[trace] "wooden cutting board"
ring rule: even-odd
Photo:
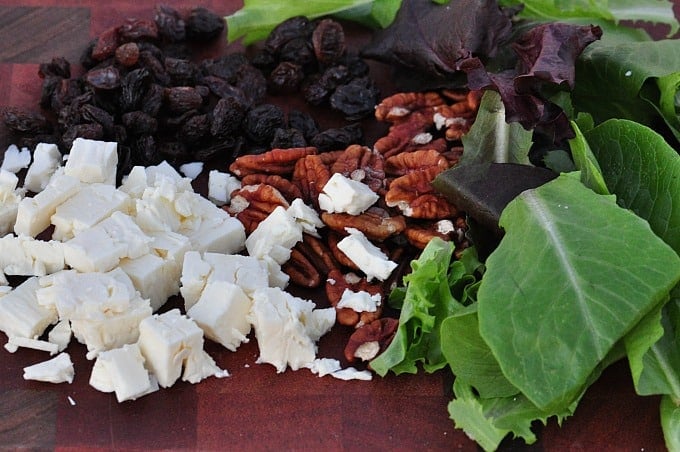
[[[132,402],[117,403],[114,395],[99,392],[87,385],[92,362],[85,360],[85,347],[74,343],[68,349],[75,364],[76,374],[73,384],[53,384],[23,381],[22,368],[48,358],[44,353],[24,350],[11,354],[0,347],[0,449],[62,450],[105,449],[173,450],[274,449],[357,450],[479,450],[460,430],[456,430],[445,409],[452,396],[452,377],[446,373],[377,377],[370,382],[358,381],[343,382],[329,377],[319,378],[305,370],[277,374],[273,366],[256,363],[258,352],[254,339],[234,353],[209,342],[205,350],[232,376],[222,379],[211,378],[197,385],[180,383]],[[36,108],[41,86],[37,74],[38,64],[62,55],[75,62],[90,39],[109,27],[120,24],[125,17],[153,18],[153,3],[128,0],[103,1],[93,0],[44,0],[4,1],[0,6],[0,108],[15,106]],[[538,443],[529,447],[507,442],[503,450],[663,450],[658,410],[658,397],[635,397],[626,365],[621,364],[611,367],[586,394],[575,415],[559,428],[553,420],[541,429]],[[349,330],[337,327],[320,341],[319,356],[340,358]],[[201,4],[225,16],[240,7],[240,1],[206,1]],[[223,40],[205,52],[213,53],[237,50]],[[10,144],[4,126],[0,126],[0,151]],[[170,5],[181,9],[192,6],[194,2],[166,1]],[[0,343],[7,338],[0,332]]]

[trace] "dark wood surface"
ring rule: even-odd
[[[272,366],[255,364],[258,354],[254,339],[234,353],[210,343],[205,348],[233,376],[223,379],[211,378],[197,385],[179,383],[133,402],[117,403],[114,395],[98,392],[88,385],[91,363],[85,359],[85,347],[74,343],[68,349],[75,363],[76,375],[73,384],[53,384],[24,381],[22,368],[48,358],[44,353],[24,350],[11,354],[0,347],[0,449],[60,450],[127,449],[149,450],[296,449],[351,450],[477,450],[477,446],[452,424],[445,409],[451,397],[451,376],[444,373],[378,377],[369,382],[319,378],[305,370],[277,374]],[[38,64],[60,55],[75,62],[88,41],[106,28],[120,24],[125,17],[152,18],[153,3],[129,0],[5,1],[0,2],[0,108],[19,106],[37,108],[39,93]],[[652,451],[664,449],[659,421],[657,397],[635,397],[626,364],[620,363],[607,370],[599,381],[587,392],[575,415],[559,428],[553,420],[539,429],[539,442],[529,448],[510,441],[502,449],[560,451],[605,450]],[[340,358],[349,331],[337,327],[320,341],[319,356]],[[239,1],[207,1],[199,4],[226,15],[238,9]],[[228,47],[224,39],[205,52],[210,53],[239,50],[237,46]],[[0,127],[0,151],[10,144],[4,125]],[[198,5],[192,2],[166,1],[179,9]],[[4,344],[6,337],[0,332],[0,342]]]

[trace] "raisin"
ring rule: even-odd
[[[193,154],[193,158],[200,161],[206,161],[219,156],[227,165],[233,161],[241,152],[243,148],[245,140],[243,136],[231,136],[221,140],[217,143],[196,149]]]
[[[221,78],[230,83],[236,83],[238,71],[241,66],[249,64],[247,57],[243,53],[237,52],[214,59],[204,60],[201,64],[201,69],[204,74]]]
[[[178,140],[193,145],[202,142],[209,134],[211,125],[210,120],[207,114],[203,114],[199,115],[194,115],[185,122],[179,130],[177,136]]]
[[[8,129],[14,132],[30,134],[49,133],[51,130],[51,126],[44,116],[38,113],[18,110],[10,109],[4,112],[4,122]]]
[[[79,63],[87,70],[93,68],[97,63],[97,62],[92,55],[95,47],[98,41],[98,38],[93,38],[83,50],[81,54],[79,59]]]
[[[276,93],[289,93],[297,91],[304,77],[304,73],[301,66],[291,62],[284,61],[278,64],[278,65],[270,74],[268,79],[270,91]]]
[[[186,21],[186,35],[188,40],[205,42],[216,38],[221,34],[225,27],[225,23],[224,18],[203,7],[197,7],[192,9]]]
[[[160,111],[163,102],[164,92],[164,88],[157,84],[152,83],[148,88],[146,93],[141,103],[141,110],[150,115],[156,117]]]
[[[190,85],[194,85],[196,76],[198,69],[196,65],[187,59],[182,59],[166,57],[164,62],[165,72],[169,75],[171,83],[176,86]]]
[[[312,35],[312,40],[314,51],[317,61],[323,64],[333,64],[344,54],[346,49],[344,32],[342,26],[337,22],[331,19],[324,19],[319,22]]]
[[[153,20],[128,18],[123,23],[118,29],[119,39],[123,42],[128,42],[146,40],[156,40],[158,37],[158,29],[156,24]]]
[[[310,144],[316,147],[320,151],[327,151],[343,149],[347,148],[351,144],[358,144],[362,142],[363,138],[363,132],[359,123],[354,123],[343,127],[326,129],[313,137]]]
[[[188,87],[176,87],[166,88],[164,92],[165,101],[169,109],[173,112],[178,113],[182,113],[190,110],[197,109],[202,105],[203,99],[194,87]]]
[[[277,60],[276,56],[269,52],[264,49],[261,49],[254,54],[251,59],[251,64],[257,68],[265,74],[270,73],[277,64],[278,60]]]
[[[121,119],[129,134],[136,135],[152,135],[157,131],[158,123],[155,118],[141,111],[131,111],[133,112],[128,112],[122,115]]]
[[[85,81],[91,86],[96,89],[111,90],[119,87],[121,79],[119,70],[112,66],[107,66],[107,67],[92,69],[85,74],[84,77]]]
[[[239,69],[235,86],[241,90],[246,96],[251,105],[256,105],[263,102],[267,93],[267,81],[263,74],[252,65],[242,65]]]
[[[309,141],[316,135],[319,133],[319,126],[314,118],[308,113],[297,110],[291,110],[288,114],[288,127],[301,131],[305,139]]]
[[[158,150],[155,139],[149,135],[139,136],[132,144],[130,149],[131,153],[131,157],[134,163],[145,166],[156,165],[163,161],[163,156]]]
[[[361,58],[355,53],[351,53],[347,52],[339,61],[338,63],[348,68],[350,78],[357,78],[366,76],[369,74],[370,68],[368,64]]]
[[[238,97],[227,97],[219,100],[215,106],[212,113],[211,127],[210,132],[213,136],[222,138],[234,133],[239,130],[246,113],[246,105],[241,102]]]
[[[118,32],[118,27],[111,27],[101,33],[94,44],[91,53],[91,58],[96,61],[102,61],[113,56],[120,43]]]
[[[316,61],[313,48],[309,40],[302,38],[296,38],[285,43],[279,51],[279,57],[280,61],[288,61],[293,62],[303,67],[309,71],[313,71]]]
[[[178,142],[172,141],[174,142],[163,142],[157,144],[157,149],[160,155],[171,162],[177,162],[186,161],[190,156],[190,155],[185,144]]]
[[[131,67],[137,64],[139,57],[140,50],[138,45],[134,42],[128,42],[118,47],[115,52],[115,58],[118,63],[125,67]]]
[[[343,113],[346,119],[351,121],[360,119],[372,114],[378,101],[379,91],[367,76],[362,78],[354,79],[348,83],[337,88],[330,98],[330,104],[332,108]]]
[[[277,25],[270,33],[265,40],[264,45],[264,49],[271,54],[275,55],[278,54],[283,45],[293,39],[299,38],[306,39],[310,31],[310,20],[303,16],[295,16],[284,21]]]
[[[80,110],[83,120],[90,122],[95,122],[101,125],[106,136],[113,135],[115,122],[113,116],[106,111],[88,103],[82,106]]]
[[[180,42],[186,40],[186,25],[179,12],[170,6],[162,5],[156,5],[154,19],[157,26],[159,35],[161,38],[170,42]]]
[[[40,99],[39,103],[41,107],[46,108],[50,108],[54,94],[60,85],[62,81],[62,77],[56,76],[46,76],[43,81],[41,88],[41,92]]]
[[[277,148],[282,149],[306,147],[307,146],[307,142],[303,134],[300,130],[292,128],[277,128],[275,132],[274,136],[269,146],[273,149]]]
[[[314,106],[318,106],[324,103],[331,93],[329,89],[321,82],[321,75],[315,74],[307,78],[301,85],[301,92],[306,102]]]
[[[40,78],[46,78],[51,76],[55,76],[67,79],[71,77],[70,63],[66,59],[62,57],[55,57],[48,63],[43,63],[39,65],[39,69],[38,74]]]
[[[142,67],[146,68],[153,77],[157,83],[166,86],[170,84],[170,77],[166,72],[164,66],[159,59],[155,56],[153,52],[148,50],[141,50],[139,57],[139,62]]]
[[[104,137],[103,127],[97,123],[90,123],[86,124],[80,124],[68,127],[62,136],[62,142],[65,149],[71,149],[74,140],[78,137],[95,140],[100,140]]]
[[[151,77],[148,71],[142,67],[131,71],[126,74],[121,82],[120,99],[120,107],[123,112],[135,110],[139,108],[145,95],[149,85],[151,84]]]
[[[250,109],[247,113],[243,123],[246,136],[257,144],[261,144],[270,143],[274,136],[276,129],[283,127],[285,123],[285,119],[283,111],[280,107],[272,104],[263,104]]]

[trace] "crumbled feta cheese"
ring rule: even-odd
[[[84,183],[103,183],[113,185],[116,183],[116,172],[118,161],[117,146],[117,142],[108,142],[86,139],[78,137],[74,140],[64,167],[65,174],[73,177]]]
[[[394,262],[389,260],[385,254],[380,249],[370,242],[362,232],[354,228],[345,228],[349,235],[342,239],[337,245],[340,250],[366,274],[368,281],[371,281],[374,277],[384,282],[398,265]]]
[[[52,215],[56,212],[56,208],[72,196],[76,194],[81,188],[81,182],[76,178],[60,173],[53,176],[44,190],[32,197],[28,197],[24,198],[19,202],[16,221],[14,230],[17,235],[23,234],[35,237],[49,226]]]
[[[188,163],[180,165],[180,172],[190,179],[192,180],[196,178],[202,172],[203,168],[203,162],[192,162]]]
[[[149,244],[153,241],[139,227],[130,216],[118,211],[93,227],[85,230],[63,244],[64,258],[66,264],[75,269],[82,272],[106,272],[117,266],[122,258],[136,259],[150,252]]]
[[[229,173],[221,172],[217,170],[212,170],[209,172],[208,185],[208,198],[214,203],[219,206],[221,206],[229,203],[231,199],[231,194],[233,191],[241,188],[241,184],[240,180]]]
[[[381,297],[380,293],[372,295],[365,291],[361,291],[355,292],[348,288],[346,288],[343,293],[340,300],[337,305],[338,308],[350,308],[357,312],[375,312],[381,303]]]
[[[23,368],[23,378],[26,380],[33,380],[54,383],[61,383],[65,382],[72,383],[75,373],[72,361],[68,353],[63,352],[51,359],[29,366]]]
[[[318,229],[325,227],[325,225],[319,216],[316,210],[304,203],[303,199],[295,198],[287,209],[287,213],[294,218],[297,223],[302,227],[303,232],[318,238],[321,237],[317,230]]]
[[[297,223],[293,217],[288,214],[285,208],[281,206],[277,206],[265,219],[261,221],[257,227],[248,237],[245,241],[245,245],[249,255],[261,259],[269,255],[273,260],[279,264],[285,263],[290,257],[291,250],[297,242],[302,241],[302,227]]]
[[[8,234],[0,238],[0,270],[7,275],[42,276],[64,269],[65,264],[63,246],[62,242],[52,241],[45,241],[37,240],[29,236]]]
[[[20,337],[34,339],[40,336],[50,324],[57,322],[57,312],[54,307],[44,306],[39,303],[36,292],[40,288],[38,277],[30,277],[10,292],[0,298],[0,328],[9,338]]]
[[[332,373],[331,375],[335,378],[347,381],[350,380],[359,380],[368,381],[372,380],[372,373],[367,370],[360,371],[352,367],[348,367]]]
[[[256,290],[253,295],[253,304],[248,317],[254,328],[260,352],[257,362],[272,364],[279,373],[285,371],[288,366],[294,371],[309,366],[316,357],[317,346],[316,341],[331,328],[335,321],[335,308],[315,309],[316,305],[312,301],[299,298],[277,288],[266,288]]]
[[[131,204],[130,196],[110,185],[98,183],[84,185],[81,190],[56,208],[55,213],[50,220],[55,227],[52,237],[56,240],[64,241],[72,238],[79,233],[92,227],[110,216],[113,212],[118,211],[128,214]]]
[[[329,180],[324,186],[318,197],[319,206],[321,209],[330,213],[341,212],[357,215],[363,212],[375,203],[380,197],[374,192],[364,183],[348,178],[340,173],[334,173]]]
[[[144,365],[145,360],[140,351],[140,347],[136,344],[126,344],[121,347],[100,353],[92,369],[89,384],[96,389],[103,392],[114,392],[119,403],[128,400],[134,400],[159,389],[156,380],[151,378]]]
[[[10,337],[5,347],[9,351],[12,353],[21,347],[35,350],[48,352],[50,355],[54,355],[58,353],[58,345],[42,340],[23,337]]]
[[[203,350],[204,339],[202,330],[194,321],[181,314],[177,308],[162,314],[156,314],[141,321],[139,325],[139,337],[138,344],[149,369],[156,377],[161,387],[168,387],[174,384],[181,375],[183,380],[195,383],[220,371],[209,356]]]
[[[194,320],[203,330],[206,337],[222,345],[231,351],[235,351],[241,343],[248,342],[247,336],[252,326],[246,318],[251,306],[251,300],[239,286],[230,282],[217,280],[210,283],[204,288],[199,299],[187,312],[188,317]]]
[[[48,336],[48,340],[49,342],[57,345],[60,352],[66,349],[66,348],[70,342],[72,335],[72,331],[68,320],[65,319],[60,321],[49,331]]]
[[[31,161],[31,154],[29,149],[25,148],[20,149],[15,145],[12,144],[6,149],[0,170],[4,170],[13,173],[17,173],[21,170],[28,167]]]
[[[135,287],[140,293],[143,298],[148,299],[154,312],[161,308],[167,301],[169,297],[173,296],[179,293],[179,278],[178,269],[174,261],[170,260],[164,259],[154,254],[146,254],[134,259],[125,258],[120,260],[119,266],[131,279]]]
[[[341,368],[340,360],[328,358],[320,358],[315,360],[307,366],[311,372],[321,377],[329,375],[335,378],[343,380],[350,380],[355,379],[368,381],[372,379],[372,375],[370,371],[359,371],[353,367]]]
[[[55,144],[39,143],[36,147],[33,153],[33,162],[28,169],[24,182],[24,188],[32,192],[37,193],[43,190],[47,185],[54,172],[61,166],[61,161],[62,157],[58,148]]]

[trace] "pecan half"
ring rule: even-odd
[[[353,362],[358,358],[364,361],[370,361],[387,348],[395,336],[399,323],[397,319],[388,317],[384,317],[365,324],[355,330],[349,338],[344,350],[344,357],[349,363]]]
[[[330,168],[331,173],[340,173],[348,178],[362,182],[369,186],[375,192],[379,192],[383,190],[385,185],[384,159],[382,155],[365,146],[357,145],[350,145],[345,150],[335,161]]]
[[[440,219],[453,216],[457,213],[457,209],[432,187],[431,181],[442,171],[436,167],[430,167],[423,170],[418,170],[397,178],[390,183],[385,199],[387,206],[399,208],[405,216],[414,218],[431,219]]]
[[[386,159],[385,164],[385,172],[390,175],[395,176],[402,176],[411,172],[424,169],[430,167],[435,167],[442,171],[449,168],[450,164],[446,157],[436,150],[430,149],[428,150],[420,150],[412,152],[397,154]]]
[[[278,189],[270,185],[261,183],[256,185],[246,185],[237,190],[232,193],[231,201],[226,210],[242,222],[247,233],[254,231],[257,226],[263,220],[278,206],[289,208],[289,203]]]
[[[464,232],[460,230],[452,220],[448,219],[442,219],[444,220],[423,222],[416,225],[409,225],[404,232],[404,235],[411,245],[419,249],[423,249],[434,237],[438,237],[446,241],[456,241],[460,239]]]
[[[272,174],[273,175],[263,174],[250,174],[243,177],[241,180],[242,185],[248,185],[267,184],[277,189],[290,204],[297,198],[301,198],[302,194],[298,186],[292,183],[290,180],[278,175]]]
[[[407,92],[405,93],[398,93],[384,99],[376,107],[375,112],[375,116],[378,121],[398,122],[413,112],[427,108],[445,104],[444,99],[436,92]]]
[[[318,155],[307,155],[296,162],[294,169],[292,182],[299,188],[302,195],[301,197],[305,203],[314,206],[318,211],[318,197],[331,176],[328,166],[323,163],[322,158]]]
[[[406,219],[401,215],[391,215],[386,209],[375,206],[358,215],[352,215],[344,213],[334,213],[322,212],[321,219],[329,228],[344,235],[346,227],[351,227],[363,232],[369,240],[382,241],[390,237],[400,233],[406,228]]]
[[[320,239],[305,233],[302,242],[298,242],[295,247],[309,260],[324,278],[330,271],[339,267],[339,264],[333,255],[329,247],[324,241]]]
[[[311,288],[315,288],[321,286],[321,276],[315,265],[296,247],[292,247],[290,258],[281,266],[281,270],[290,277],[290,282],[294,283],[302,287]]]
[[[403,121],[395,124],[390,127],[387,135],[378,139],[374,145],[374,149],[381,154],[386,157],[410,150],[414,148],[421,148],[429,142],[423,142],[422,134],[426,133],[434,124],[434,111],[430,109],[426,111],[419,111],[412,113]]]
[[[312,155],[317,153],[316,147],[303,147],[301,148],[279,149],[273,149],[267,152],[260,154],[243,155],[236,158],[229,167],[230,171],[237,176],[243,177],[249,174],[254,174],[259,173],[270,174],[287,175],[292,174],[295,165],[298,160],[308,155]]]

